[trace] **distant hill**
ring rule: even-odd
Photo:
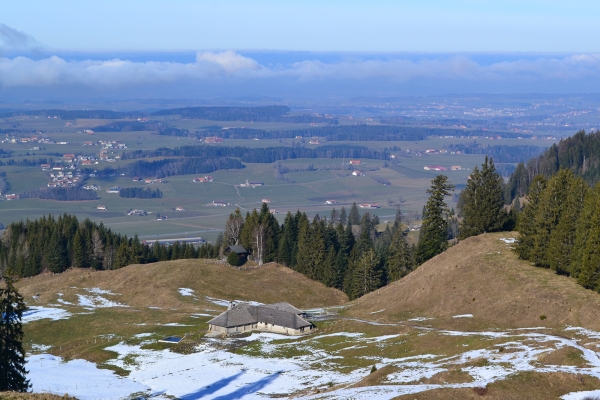
[[[347,296],[341,291],[326,286],[288,268],[272,263],[256,269],[248,270],[237,270],[227,265],[199,259],[188,259],[140,265],[131,265],[117,270],[107,271],[94,271],[90,269],[71,269],[61,274],[51,275],[41,275],[21,280],[18,284],[20,292],[29,299],[35,294],[41,294],[39,300],[44,303],[54,301],[57,292],[63,293],[66,301],[77,303],[76,293],[84,293],[80,289],[96,287],[120,294],[117,301],[135,307],[144,307],[153,306],[193,311],[200,304],[215,307],[205,296],[218,299],[255,301],[266,303],[286,301],[300,308],[339,305],[348,301]],[[178,292],[180,288],[192,289],[196,300],[191,301],[192,297],[183,296]]]
[[[507,244],[499,239],[516,237],[516,233],[505,232],[481,235],[464,240],[441,254],[423,264],[410,274],[386,287],[358,299],[348,313],[352,316],[371,319],[376,318],[381,321],[395,321],[416,318],[436,318],[419,324],[430,323],[458,329],[521,328],[545,326],[558,328],[567,325],[583,326],[590,329],[600,330],[600,321],[597,316],[597,311],[600,307],[600,294],[585,289],[577,284],[574,279],[558,275],[551,270],[534,267],[528,262],[519,260],[512,250],[512,244]],[[452,317],[471,314],[473,318],[466,317],[458,318]]]

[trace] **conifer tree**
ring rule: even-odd
[[[484,162],[481,166],[481,170],[476,166],[471,173],[466,186],[460,193],[461,201],[461,212],[463,219],[460,229],[460,238],[464,239],[468,237],[478,235],[483,233],[496,231],[501,229],[506,219],[506,214],[503,208],[504,204],[503,191],[503,181],[501,176],[496,171],[493,161],[486,156]]]
[[[380,261],[377,255],[373,249],[369,249],[367,252],[357,258],[353,263],[352,270],[353,274],[352,279],[352,287],[351,298],[355,299],[364,295],[380,287],[381,283],[381,271],[379,268]]]
[[[356,202],[353,202],[348,218],[349,223],[353,225],[358,225],[360,222],[360,215]]]
[[[345,207],[342,207],[340,212],[339,221],[343,226],[346,225],[347,221],[347,213]]]
[[[56,230],[54,230],[48,244],[45,258],[48,268],[52,272],[59,273],[63,271],[68,268],[69,264],[68,256],[65,245],[60,233]]]
[[[546,185],[546,180],[543,176],[539,175],[534,178],[534,179],[530,186],[526,204],[520,214],[517,229],[519,232],[519,237],[515,250],[521,259],[531,260],[537,231],[536,220],[541,197]]]
[[[27,372],[25,368],[25,352],[22,345],[23,335],[21,320],[26,307],[23,298],[14,286],[13,277],[5,274],[4,279],[6,288],[0,290],[0,392],[8,391],[25,392],[30,388],[29,382],[26,378]]]
[[[389,247],[388,257],[386,261],[386,267],[388,282],[389,283],[400,279],[409,273],[413,268],[413,261],[411,252],[403,232],[402,229],[397,229],[393,236],[392,241]]]
[[[85,251],[83,242],[79,231],[77,231],[73,240],[72,251],[73,249],[73,266],[80,268],[85,267]]]
[[[444,200],[446,196],[450,196],[450,191],[454,189],[454,185],[449,182],[447,177],[443,175],[438,175],[432,182],[431,188],[427,190],[430,195],[423,211],[423,221],[419,236],[419,240],[416,251],[416,259],[419,265],[442,252],[448,247],[448,218],[450,211]]]

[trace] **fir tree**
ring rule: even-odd
[[[450,212],[444,200],[445,197],[450,195],[450,191],[454,189],[454,185],[449,182],[447,177],[443,175],[438,175],[432,182],[431,188],[427,190],[430,195],[423,211],[423,221],[419,236],[419,240],[416,251],[416,258],[418,263],[421,264],[444,251],[448,246],[448,216]]]
[[[68,256],[64,241],[63,240],[60,233],[56,230],[54,230],[48,244],[45,258],[48,268],[51,272],[58,273],[62,272],[69,267],[69,263]]]
[[[506,214],[504,210],[503,185],[502,177],[496,171],[493,161],[486,156],[484,162],[481,166],[481,170],[476,166],[471,173],[466,186],[460,194],[461,213],[463,217],[463,221],[460,230],[460,238],[464,239],[468,237],[478,235],[483,233],[496,231],[501,229],[506,219]]]
[[[386,263],[386,267],[388,282],[389,283],[400,279],[409,273],[413,268],[413,261],[409,246],[401,229],[397,229],[392,239],[392,241],[389,247],[388,257]]]
[[[342,207],[340,212],[339,221],[342,225],[346,225],[347,221],[347,213],[345,207]]]
[[[546,184],[546,180],[543,176],[539,175],[534,178],[534,179],[529,189],[529,193],[527,199],[527,203],[520,214],[517,229],[519,233],[519,237],[515,250],[521,259],[531,260],[533,250],[537,231],[537,227],[535,222],[540,204],[540,199],[545,188]]]
[[[19,294],[13,283],[13,278],[10,276],[4,276],[6,288],[0,290],[0,392],[8,391],[25,392],[30,388],[29,382],[26,378],[27,372],[25,368],[25,352],[22,345],[22,341],[24,335],[21,322],[24,310],[26,308],[23,297]]]
[[[348,218],[349,223],[353,225],[359,225],[360,223],[360,214],[357,206],[355,202],[353,202]]]
[[[85,266],[85,251],[83,242],[79,231],[77,231],[73,240],[72,250],[73,252],[73,265],[76,267],[81,268]]]
[[[370,249],[354,261],[352,270],[353,274],[352,279],[352,287],[351,298],[355,299],[364,295],[380,287],[381,283],[381,273],[379,266],[380,261],[373,249]]]

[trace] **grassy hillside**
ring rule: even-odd
[[[346,295],[341,291],[326,287],[286,267],[271,263],[259,269],[247,270],[238,270],[227,265],[214,263],[209,260],[191,259],[155,263],[142,265],[132,265],[115,271],[95,271],[88,269],[72,269],[62,274],[38,276],[21,280],[18,284],[20,292],[27,298],[39,293],[39,301],[45,303],[57,301],[57,292],[62,293],[61,299],[77,304],[77,294],[83,294],[85,288],[98,288],[117,293],[119,297],[111,297],[112,300],[134,307],[146,307],[175,308],[181,311],[192,311],[201,305],[214,305],[206,300],[205,296],[229,300],[248,300],[266,303],[286,301],[298,307],[328,306],[341,304],[347,301]],[[183,296],[179,293],[178,288],[188,288],[194,290],[194,296]]]
[[[597,317],[597,311],[600,307],[600,294],[581,288],[572,278],[557,275],[552,271],[534,267],[530,263],[518,259],[511,249],[512,245],[499,239],[516,237],[516,233],[495,233],[469,238],[429,261],[404,278],[376,292],[371,293],[356,301],[356,305],[349,310],[350,315],[363,318],[374,317],[382,321],[395,321],[422,317],[435,318],[430,321],[432,325],[464,329],[547,327],[558,328],[568,325],[582,326],[591,329],[600,329],[600,321]],[[474,318],[452,318],[463,314],[472,314]]]

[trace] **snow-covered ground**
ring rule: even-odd
[[[116,302],[105,298],[99,295],[85,295],[77,294],[78,300],[78,305],[89,308],[98,308],[121,307],[128,307],[127,305]]]
[[[37,306],[30,306],[27,311],[23,313],[22,323],[26,323],[42,319],[49,319],[56,320],[65,319],[69,318],[72,314],[63,309],[57,308],[53,308]]]
[[[188,297],[196,297],[193,290],[188,288],[179,288],[178,291],[180,294],[180,295]]]
[[[235,353],[223,349],[221,339],[207,339],[198,346],[196,353],[184,355],[165,350],[159,351],[142,349],[140,345],[119,344],[106,349],[120,354],[110,364],[132,371],[128,377],[120,378],[105,370],[97,370],[93,364],[78,360],[60,363],[60,359],[52,356],[30,356],[28,366],[34,389],[74,395],[83,398],[119,398],[134,392],[144,392],[150,395],[175,396],[182,399],[263,399],[267,396],[284,396],[308,389],[322,391],[315,398],[390,399],[403,394],[416,393],[437,388],[481,387],[520,371],[561,372],[600,377],[600,354],[580,345],[577,340],[535,332],[521,331],[487,332],[438,331],[440,335],[479,337],[483,340],[503,338],[509,341],[482,349],[468,350],[450,357],[432,354],[400,358],[387,358],[383,356],[362,356],[380,368],[386,365],[395,365],[399,370],[388,375],[383,385],[357,388],[347,388],[369,374],[370,367],[357,368],[349,372],[339,372],[340,351],[374,344],[385,351],[386,346],[393,346],[403,339],[403,334],[370,337],[361,333],[341,332],[305,337],[293,337],[269,333],[256,333],[238,340],[247,342],[253,347],[251,352]],[[539,366],[538,356],[566,346],[580,350],[589,366],[583,367],[552,365]],[[458,367],[472,376],[473,382],[455,384],[419,384],[419,380]],[[325,344],[335,337],[348,346],[329,349]],[[590,393],[572,393],[562,398],[566,400],[580,400]],[[477,359],[487,359],[485,366],[463,365]],[[595,336],[599,333],[586,330],[578,330],[577,334]],[[96,391],[92,397],[81,392],[81,388]],[[334,391],[322,392],[331,387],[342,387]],[[137,338],[144,338],[152,334],[138,334]],[[291,357],[285,354],[300,354]]]

